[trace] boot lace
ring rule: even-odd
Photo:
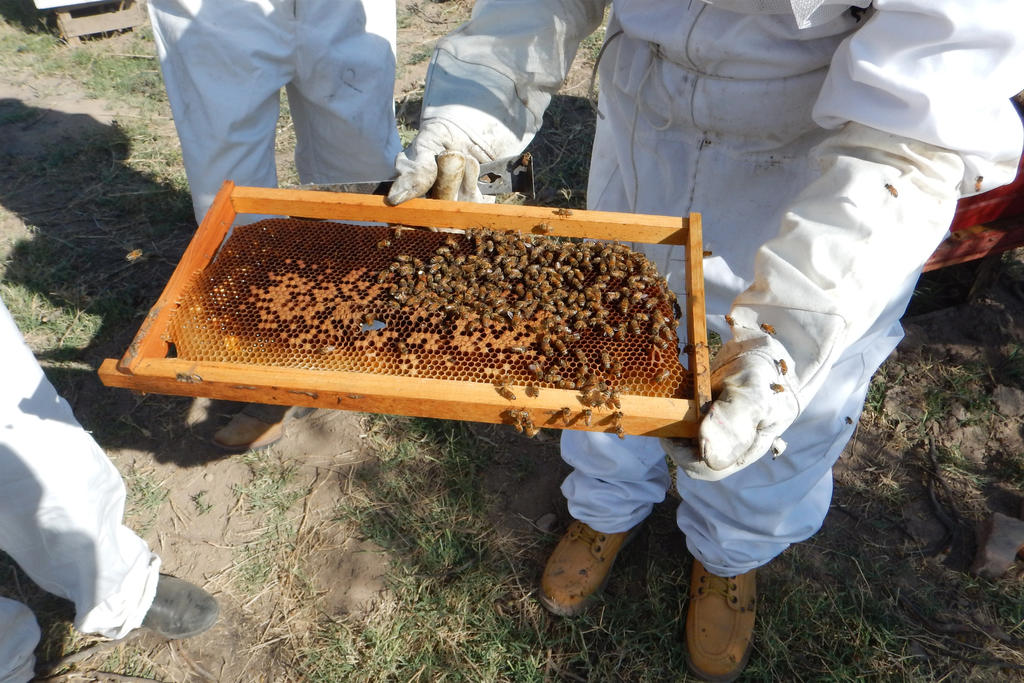
[[[607,535],[596,531],[583,523],[578,523],[573,525],[570,534],[572,537],[580,540],[588,546],[594,553],[600,553],[604,543],[607,539]]]
[[[735,576],[725,577],[720,577],[709,574],[703,574],[700,579],[701,584],[697,590],[698,594],[702,595],[706,593],[714,593],[719,595],[729,603],[733,604],[738,602],[737,592],[738,588]]]

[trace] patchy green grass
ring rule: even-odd
[[[242,459],[249,465],[252,477],[247,483],[233,485],[233,490],[239,498],[239,505],[247,513],[260,520],[260,526],[249,541],[241,547],[234,577],[239,587],[247,592],[259,592],[279,570],[279,562],[293,547],[297,530],[297,503],[309,494],[309,489],[296,481],[297,463],[281,461],[271,453],[248,452]]]

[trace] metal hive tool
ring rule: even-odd
[[[615,225],[625,215],[420,200],[389,208],[377,197],[235,187],[228,182],[197,233],[160,299],[122,360],[105,362],[99,373],[105,384],[147,391],[251,401],[510,423],[529,433],[547,427],[683,436],[694,433],[700,407],[710,396],[706,386],[707,348],[703,324],[702,282],[691,275],[690,310],[696,293],[700,305],[687,316],[691,374],[679,362],[673,295],[647,259],[621,244],[555,239],[551,235],[608,238],[611,230],[633,241],[651,231],[661,242],[688,237],[687,248],[700,256],[699,219],[630,216],[631,225]],[[236,211],[287,215],[238,226],[225,238]],[[376,226],[342,221],[375,221]]]

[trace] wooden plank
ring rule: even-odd
[[[689,238],[687,244],[687,312],[686,310],[688,338],[691,348],[689,354],[689,369],[693,377],[694,387],[694,401],[703,412],[712,399],[710,377],[710,351],[706,342],[707,336],[703,265],[702,218],[699,213],[691,213],[689,217]]]
[[[528,397],[523,386],[510,387],[516,399],[511,401],[499,394],[496,386],[482,383],[345,372],[329,372],[260,366],[238,366],[226,363],[203,363],[178,359],[146,359],[138,359],[133,372],[122,371],[112,359],[105,360],[98,373],[105,386],[128,388],[137,391],[242,401],[496,423],[511,423],[509,409],[527,410],[535,426],[613,432],[616,424],[614,407],[592,408],[591,424],[587,427],[578,391],[542,388],[536,397]],[[693,437],[696,433],[698,404],[690,400],[622,394],[620,398],[621,426],[625,433],[652,436]],[[571,415],[567,425],[561,417],[562,407],[569,407]]]
[[[117,5],[119,9],[113,9],[102,11],[103,7],[99,5],[97,12],[92,14],[76,15],[67,10],[60,10],[56,11],[58,27],[62,36],[68,38],[73,38],[129,28],[142,24],[145,20],[143,13],[135,2],[121,3],[107,3],[112,7]]]
[[[168,344],[164,337],[164,332],[176,305],[179,292],[191,279],[195,273],[201,271],[212,260],[236,217],[230,198],[234,183],[226,181],[218,193],[159,298],[150,311],[119,363],[119,369],[128,372],[132,372],[143,358],[162,358],[168,353]]]
[[[464,229],[479,228],[546,235],[666,244],[685,244],[688,232],[685,218],[680,225],[680,217],[546,208],[514,205],[482,204],[426,199],[415,199],[393,207],[386,204],[381,196],[299,190],[244,187],[238,186],[231,197],[236,213],[268,214],[312,218],[365,221],[416,226]]]

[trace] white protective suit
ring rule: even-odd
[[[588,191],[589,208],[684,216],[693,211],[703,214],[708,325],[728,341],[714,359],[713,379],[722,390],[700,428],[700,461],[683,460],[677,521],[694,556],[714,575],[731,576],[758,567],[819,529],[832,499],[831,468],[854,431],[871,376],[903,336],[899,322],[925,260],[946,234],[958,197],[1011,182],[1022,147],[1021,122],[1009,99],[1024,87],[1024,11],[1015,0],[854,0],[723,0],[714,4],[669,0],[614,0],[600,67],[601,97]],[[483,160],[519,152],[537,131],[550,96],[559,86],[581,40],[599,25],[606,3],[599,0],[479,0],[470,21],[439,43],[428,77],[420,136],[397,164],[416,183],[417,165],[435,148],[458,149]],[[641,522],[662,499],[671,479],[657,439],[565,430],[561,455],[574,469],[562,486],[572,516],[605,533],[622,532]],[[684,288],[682,247],[644,246],[678,294]],[[778,459],[763,457],[781,435],[789,445]]]
[[[390,178],[394,172],[394,159],[401,149],[394,117],[396,13],[395,0],[150,0],[148,6],[163,75],[181,145],[197,221],[201,221],[222,183],[229,179],[241,185],[276,187],[275,132],[278,119],[280,88],[285,87],[296,136],[295,162],[302,183],[362,182]]]
[[[0,386],[0,546],[39,587],[74,602],[76,629],[119,639],[141,624],[156,594],[160,561],[143,540],[122,524],[126,489],[119,473],[95,441],[74,418],[70,407],[55,391],[20,334],[7,309],[0,302],[0,357],[5,359],[4,379]],[[33,678],[34,649],[41,635],[35,618],[24,604],[0,597],[0,683],[20,683]]]

